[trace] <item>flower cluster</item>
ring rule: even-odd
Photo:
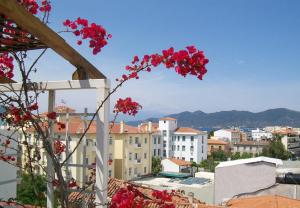
[[[175,206],[172,202],[172,194],[175,192],[173,191],[170,193],[167,192],[167,190],[161,191],[156,190],[152,192],[152,196],[155,197],[157,205],[158,203],[159,205],[159,207],[162,208],[175,208]]]
[[[20,108],[13,105],[7,108],[5,112],[0,114],[1,119],[6,121],[7,123],[15,125],[20,125],[29,121],[32,117],[33,116],[32,111],[34,111],[38,109],[38,105],[39,104],[35,103],[29,106],[25,109]]]
[[[140,208],[144,207],[145,203],[144,204],[144,199],[142,193],[140,192],[131,185],[128,185],[128,186],[121,188],[117,191],[112,198],[110,207],[113,208],[132,208],[130,207]]]
[[[13,57],[11,56],[7,53],[1,53],[0,56],[0,77],[4,77],[11,78],[14,76],[13,72],[14,66],[13,61]]]
[[[111,38],[112,36],[111,34],[107,34],[106,30],[100,25],[98,25],[94,23],[89,24],[88,20],[78,17],[76,21],[72,21],[68,19],[63,22],[63,25],[67,27],[68,29],[72,31],[75,36],[79,36],[81,37],[77,42],[78,46],[82,44],[82,40],[87,39],[89,39],[89,47],[93,49],[93,54],[95,55],[100,52],[102,48],[106,45],[107,45],[107,40]]]
[[[121,113],[135,116],[142,107],[140,104],[134,101],[129,97],[128,97],[124,99],[119,98],[116,103],[114,109],[113,113]]]
[[[55,140],[54,143],[54,153],[58,155],[59,155],[64,152],[66,147],[65,144],[64,144],[60,141],[59,140]]]
[[[145,55],[141,60],[138,56],[134,56],[133,60],[130,65],[126,66],[126,70],[130,73],[128,74],[123,74],[121,79],[116,79],[116,81],[122,82],[133,78],[138,79],[138,72],[143,71],[151,72],[152,68],[160,66],[162,64],[168,69],[172,68],[180,75],[184,77],[188,75],[196,76],[198,79],[202,80],[207,71],[206,69],[206,65],[209,61],[205,56],[203,51],[198,50],[195,46],[187,46],[185,50],[174,51],[174,48],[172,47],[166,50],[163,50],[161,54],[155,53],[157,54]]]
[[[46,0],[42,0],[41,3],[41,5],[38,4],[37,0],[19,0],[19,3],[25,7],[29,12],[35,15],[39,12],[37,11],[46,12],[50,12],[51,10],[51,6],[50,2]]]
[[[0,149],[0,161],[11,162],[15,161],[15,157],[14,157],[10,155],[5,155],[6,151],[9,147],[11,142],[10,141],[9,139],[5,139],[1,144],[0,147],[3,147],[3,149]],[[0,141],[1,143],[1,138]]]

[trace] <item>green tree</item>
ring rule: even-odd
[[[208,171],[213,172],[215,171],[215,167],[220,163],[215,161],[211,158],[206,159],[208,160],[204,160],[201,162],[199,167],[201,167]]]
[[[243,152],[240,158],[243,159],[252,158],[253,157],[253,153],[251,153]]]
[[[231,158],[232,160],[236,160],[241,158],[240,152],[234,152],[236,153],[232,154]]]
[[[23,174],[21,179],[21,183],[18,185],[17,190],[17,201],[23,204],[28,204],[40,206],[45,207],[46,205],[46,189],[47,191],[46,182],[46,178],[43,176],[39,175],[35,175]]]
[[[159,157],[152,157],[152,172],[153,174],[157,174],[162,171],[161,160],[161,158]]]
[[[213,135],[214,137],[214,134],[215,130],[211,130],[208,135],[208,139],[210,139]]]
[[[212,157],[214,161],[227,161],[228,156],[227,155],[223,150],[219,150],[217,151],[213,151],[212,153]]]
[[[263,148],[263,150],[261,156],[265,156],[269,157],[276,158],[284,160],[290,159],[292,156],[291,152],[287,151],[284,146],[280,140],[281,139],[275,139],[275,140],[271,142],[269,146]]]

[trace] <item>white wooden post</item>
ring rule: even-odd
[[[52,163],[51,158],[47,153],[47,180],[48,178],[47,187],[47,208],[54,208],[54,193],[53,188],[52,181],[54,178],[54,169]],[[48,112],[53,112],[55,107],[55,90],[49,90],[48,101]],[[50,137],[47,139],[53,139],[54,132],[53,129],[53,125],[51,125],[51,127],[49,129],[50,132],[49,133]],[[53,142],[54,141],[51,141],[51,145]]]
[[[83,143],[83,148],[82,152],[83,150],[82,157],[83,158],[82,165],[83,163],[82,172],[82,185],[85,186],[86,184],[86,173],[87,165],[88,165],[86,160],[87,146],[87,137],[86,134],[83,138],[82,145]],[[83,126],[84,124],[83,133],[87,128],[87,108],[84,108],[84,122]]]
[[[96,120],[97,124],[96,147],[96,184],[95,188],[96,194],[96,207],[106,207],[107,199],[107,194],[108,172],[108,139],[109,117],[109,98],[102,107],[97,116]],[[105,86],[97,89],[96,94],[97,104],[97,108],[104,99],[109,93],[110,85],[109,80],[105,80]]]

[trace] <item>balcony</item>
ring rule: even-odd
[[[141,164],[141,158],[136,158],[138,159],[134,159],[134,163],[137,164]]]
[[[142,147],[141,143],[135,143],[134,146],[136,148],[142,148]]]

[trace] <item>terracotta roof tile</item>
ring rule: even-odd
[[[168,158],[168,160],[169,160],[176,164],[180,166],[191,166],[191,162],[179,159],[173,158]]]
[[[300,208],[300,202],[299,200],[291,199],[286,197],[275,195],[269,195],[265,196],[261,196],[242,198],[230,200],[231,201],[227,202],[227,206],[230,208]]]
[[[164,118],[160,118],[159,120],[172,121],[176,121],[177,119],[169,117],[162,117]]]
[[[178,133],[191,133],[201,134],[205,133],[202,131],[187,127],[180,127],[176,129],[175,132]]]
[[[222,140],[208,139],[208,145],[225,145],[229,144],[229,143]]]

